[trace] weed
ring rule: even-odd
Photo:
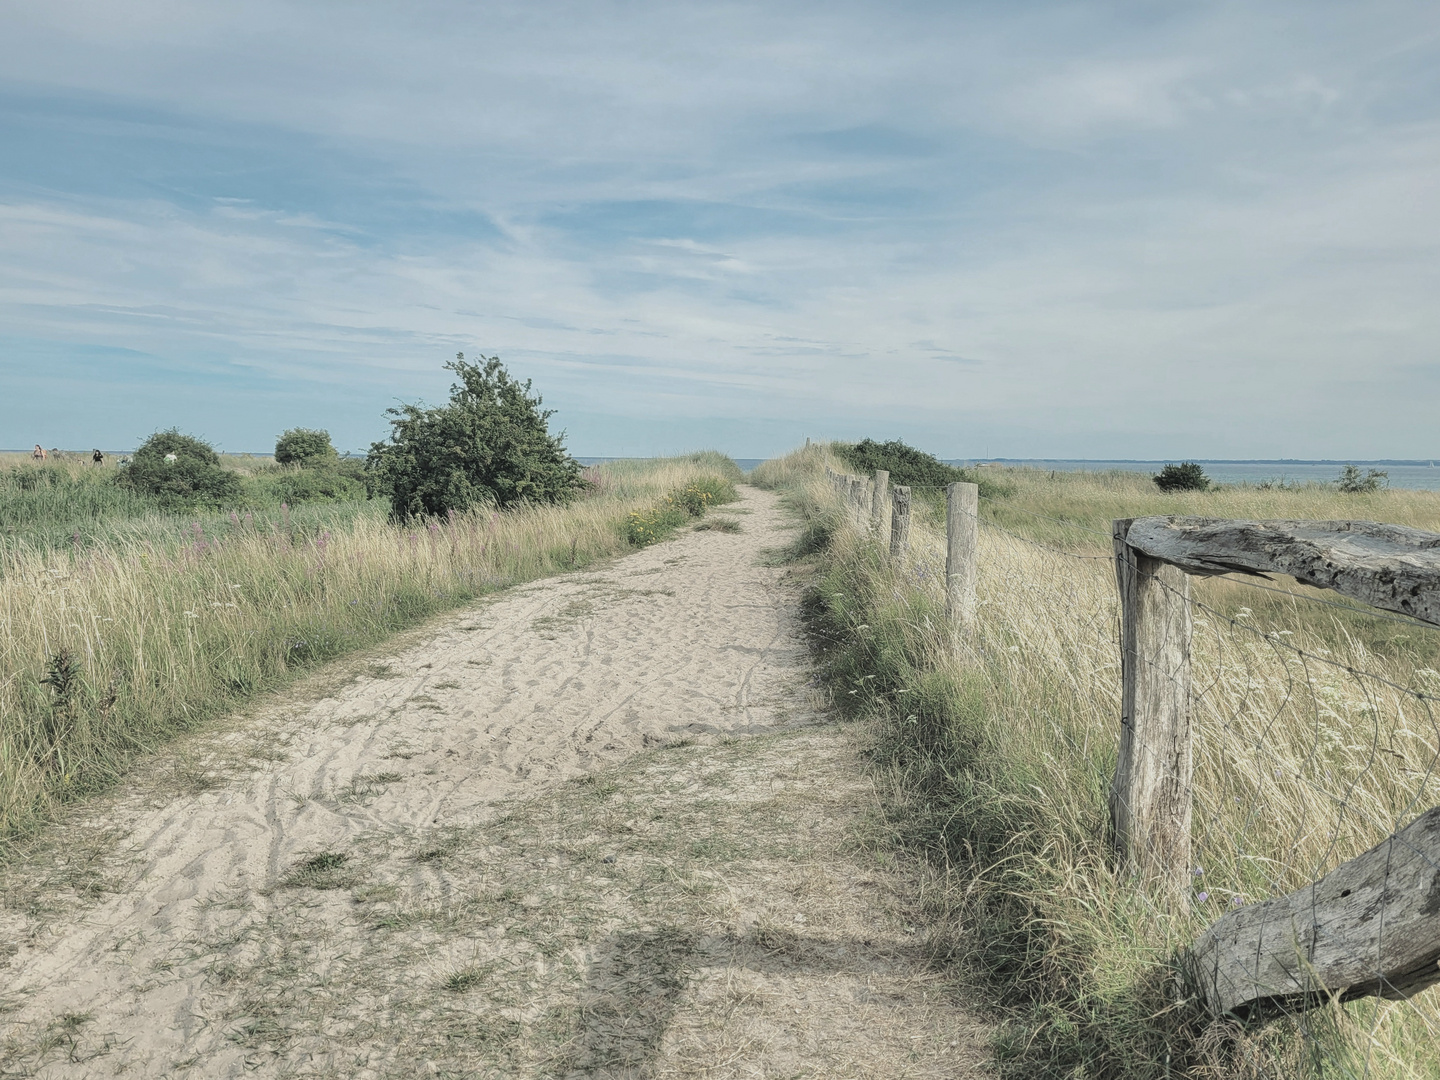
[[[453,972],[444,979],[442,986],[445,990],[454,993],[463,993],[481,986],[490,978],[491,966],[469,966]]]
[[[743,532],[740,523],[732,518],[718,518],[702,520],[694,526],[696,531],[716,531],[733,534]]]
[[[321,890],[348,888],[357,882],[349,854],[333,852],[322,852],[297,863],[279,883],[279,888],[307,888]]]

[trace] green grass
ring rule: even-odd
[[[223,462],[243,475],[242,493],[232,509],[165,512],[147,497],[117,483],[118,468],[111,464],[99,466],[73,460],[53,461],[42,466],[18,459],[19,455],[0,456],[0,569],[25,550],[89,549],[111,543],[172,543],[199,524],[204,535],[223,533],[242,524],[291,529],[306,537],[346,527],[363,517],[383,518],[387,508],[382,501],[366,501],[363,486],[334,470],[323,472],[275,466],[263,459],[225,458]]]

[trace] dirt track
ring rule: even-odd
[[[3,1076],[954,1076],[974,1067],[975,1026],[923,960],[922,933],[907,923],[903,880],[885,852],[858,844],[874,802],[848,737],[818,724],[788,576],[759,557],[786,538],[774,496],[746,488],[738,533],[696,531],[591,572],[535,583],[433,626],[394,655],[354,665],[318,700],[296,691],[244,722],[176,748],[135,791],[98,802],[8,874],[0,941],[12,943],[2,991]]]

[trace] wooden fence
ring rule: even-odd
[[[1186,904],[1190,879],[1193,751],[1191,721],[1192,576],[1278,574],[1434,625],[1440,625],[1440,535],[1399,526],[1356,521],[1242,521],[1181,517],[1115,520],[1112,529],[1121,614],[1121,701],[1117,762],[1108,800],[1116,862],[1132,867],[1168,904]],[[1215,1015],[1259,1015],[1370,995],[1403,999],[1440,980],[1440,813],[1440,806],[1424,813],[1370,850],[1288,895],[1240,907],[1217,920],[1196,940],[1183,959],[1194,987]],[[946,609],[958,634],[965,635],[974,625],[979,516],[977,486],[958,482],[946,488]],[[912,492],[905,486],[889,487],[886,473],[869,480],[826,471],[857,525],[871,531],[896,559],[908,550]]]

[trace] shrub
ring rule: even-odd
[[[1166,492],[1181,491],[1203,491],[1209,489],[1210,481],[1199,464],[1195,462],[1185,462],[1178,465],[1166,464],[1159,473],[1152,478],[1159,490]]]
[[[291,468],[258,474],[251,480],[252,490],[260,497],[260,501],[271,504],[286,503],[293,505],[306,502],[329,502],[363,500],[369,496],[364,481],[333,467]]]
[[[277,441],[274,454],[275,462],[282,465],[295,464],[310,466],[338,462],[338,455],[332,444],[328,431],[299,428],[293,428],[284,432]]]
[[[389,442],[373,443],[368,460],[379,488],[390,495],[392,516],[398,520],[444,514],[486,504],[504,507],[520,502],[559,503],[568,501],[582,490],[581,467],[563,448],[563,435],[551,436],[546,423],[554,411],[540,409],[541,397],[531,394],[531,382],[512,379],[497,357],[483,358],[483,364],[469,363],[459,354],[445,366],[460,378],[451,388],[449,405],[427,409],[414,404],[388,410],[392,431]]]
[[[729,480],[709,476],[703,477],[672,493],[670,499],[691,517],[701,517],[709,507],[732,501],[738,496],[735,487]]]
[[[702,517],[710,507],[733,501],[739,496],[731,480],[718,476],[702,476],[666,495],[663,500],[650,509],[632,513],[627,523],[627,539],[632,546],[642,547],[666,538],[690,519]]]
[[[632,546],[643,547],[667,538],[689,518],[686,511],[675,503],[672,496],[647,510],[631,512],[626,527],[626,539]]]
[[[890,484],[926,488],[941,488],[951,483],[966,482],[978,484],[981,498],[994,498],[1008,493],[1004,486],[968,470],[942,462],[931,454],[910,446],[898,439],[881,443],[868,438],[856,443],[834,443],[831,448],[853,469],[860,473],[870,473],[878,469],[890,473]]]
[[[1346,464],[1335,482],[1340,492],[1351,494],[1373,493],[1384,487],[1388,479],[1388,472],[1380,470],[1370,469],[1362,474],[1361,470],[1353,464]]]
[[[241,489],[241,479],[238,474],[223,467],[212,447],[201,440],[172,428],[152,435],[134,454],[130,463],[120,474],[119,483],[155,500],[167,509],[180,509],[198,506],[221,507],[238,499]]]

